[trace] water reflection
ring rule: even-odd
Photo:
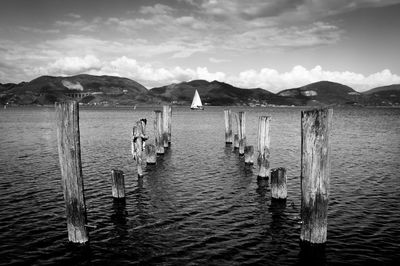
[[[325,250],[326,245],[324,244],[315,245],[300,241],[299,246],[300,244],[300,251],[298,256],[299,258],[297,265],[327,265],[326,255]]]
[[[117,227],[122,226],[127,224],[127,215],[128,213],[126,209],[126,199],[124,198],[113,198],[113,202],[112,207],[113,212],[111,216],[111,222]]]

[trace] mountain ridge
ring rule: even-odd
[[[27,105],[33,104],[40,105],[52,104],[56,101],[75,99],[83,104],[94,105],[112,105],[163,104],[190,105],[195,90],[199,91],[200,96],[204,105],[216,105],[263,106],[286,105],[309,105],[313,106],[336,105],[373,105],[400,106],[400,84],[396,84],[374,88],[368,91],[360,93],[348,86],[330,81],[320,81],[295,88],[286,89],[276,93],[260,88],[239,88],[227,83],[216,81],[196,80],[186,81],[148,89],[136,81],[123,77],[110,76],[106,75],[100,76],[82,74],[73,76],[40,76],[28,82],[0,84],[0,104]]]

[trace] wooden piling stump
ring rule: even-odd
[[[168,148],[169,146],[170,141],[169,140],[169,127],[170,117],[169,119],[170,110],[169,112],[170,106],[165,105],[167,106],[163,106],[162,121],[163,119],[163,144],[164,148]]]
[[[305,111],[301,112],[301,190],[302,194],[301,209],[301,218],[302,222],[300,239],[306,243],[317,244],[322,244],[326,242],[327,236],[327,217],[329,193],[330,157],[329,156],[329,139],[333,109],[317,109],[315,110]]]
[[[125,198],[125,188],[124,175],[123,171],[119,170],[111,170],[111,176],[112,192],[112,196],[115,198]]]
[[[84,193],[84,186],[82,174],[80,141],[79,118],[79,106],[75,100],[70,102],[55,103],[57,126],[57,135],[59,159],[61,172],[63,192],[66,205],[66,215],[69,241],[76,243],[85,243],[89,240],[89,236],[85,226],[87,223],[86,209]]]
[[[271,170],[271,198],[276,199],[280,199],[282,200],[287,198],[287,182],[286,169],[281,167],[280,168],[276,168]]]
[[[145,147],[146,153],[146,162],[148,165],[152,165],[156,164],[156,146],[155,148],[154,144],[153,144],[146,145],[146,149]]]
[[[162,112],[158,110],[156,110],[155,113],[154,132],[155,130],[155,139],[156,153],[161,155],[165,153],[163,138],[163,133]]]
[[[270,122],[271,118],[268,116],[261,116],[259,117],[258,126],[258,150],[259,154],[258,159],[259,170],[258,177],[263,178],[267,178],[267,180],[270,176],[270,133],[269,135]]]
[[[238,134],[235,134],[234,137],[234,148],[235,150],[239,149],[239,138]]]
[[[225,110],[224,109],[225,127],[225,143],[229,145],[230,143],[231,145],[233,141],[232,128],[232,117],[231,110],[229,109]]]
[[[244,151],[245,160],[245,164],[254,164],[254,147],[252,146],[245,146]]]
[[[239,155],[244,155],[244,148],[246,145],[245,125],[245,112],[239,112],[237,118],[238,116],[238,128],[239,146]]]

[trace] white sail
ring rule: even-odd
[[[197,90],[196,89],[193,99],[191,106],[191,109],[203,109],[201,100]]]

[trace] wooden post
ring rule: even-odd
[[[286,199],[287,197],[287,182],[286,169],[281,167],[280,168],[276,168],[271,170],[271,198],[274,199]]]
[[[234,134],[234,147],[235,151],[237,149],[239,149],[239,138],[238,134]]]
[[[156,110],[155,113],[155,120],[154,124],[155,134],[155,139],[156,153],[159,154],[163,154],[165,153],[163,139],[163,129],[162,116],[162,112],[158,110]]]
[[[155,148],[154,144],[153,144],[146,145],[146,149],[145,147],[146,153],[146,162],[149,166],[150,165],[156,164],[156,146]]]
[[[89,236],[85,226],[87,222],[83,179],[82,175],[81,156],[79,122],[79,107],[76,101],[70,102],[55,103],[57,126],[58,149],[61,172],[63,192],[66,205],[66,215],[69,241],[77,243],[84,243],[89,240]]]
[[[112,196],[115,198],[125,198],[125,190],[124,175],[123,171],[119,170],[112,170],[111,173],[112,192]]]
[[[245,164],[253,164],[254,162],[254,147],[252,146],[245,146],[244,151],[245,160]]]
[[[300,239],[306,243],[319,244],[325,243],[327,238],[327,215],[329,192],[330,161],[329,156],[329,138],[333,109],[315,109],[317,110],[301,111],[301,190],[302,194],[301,207],[301,218],[302,222]]]
[[[233,140],[232,131],[232,116],[231,111],[229,108],[228,110],[224,110],[225,126],[225,143],[228,144],[232,144]]]
[[[238,128],[239,146],[239,155],[244,155],[244,148],[246,145],[245,126],[245,112],[239,112],[237,118],[238,116]]]
[[[172,135],[172,128],[171,130],[172,126],[172,106],[169,105],[168,108],[169,115],[168,118],[169,116],[168,123],[168,142],[169,146],[171,145]]]
[[[162,120],[163,124],[163,144],[164,148],[168,148],[169,146],[169,119],[169,106],[165,105],[167,106],[163,106]]]
[[[136,124],[133,128],[132,135],[132,151],[133,159],[137,161],[137,168],[138,176],[141,177],[143,176],[142,162],[143,158],[143,152],[144,141],[148,138],[145,134],[145,128],[146,124],[145,119],[141,119],[139,122],[138,120]]]
[[[261,178],[266,178],[268,179],[270,175],[270,133],[269,135],[270,122],[271,118],[268,116],[261,116],[259,117],[258,126],[258,150],[259,154],[258,159],[259,171],[258,176]]]

